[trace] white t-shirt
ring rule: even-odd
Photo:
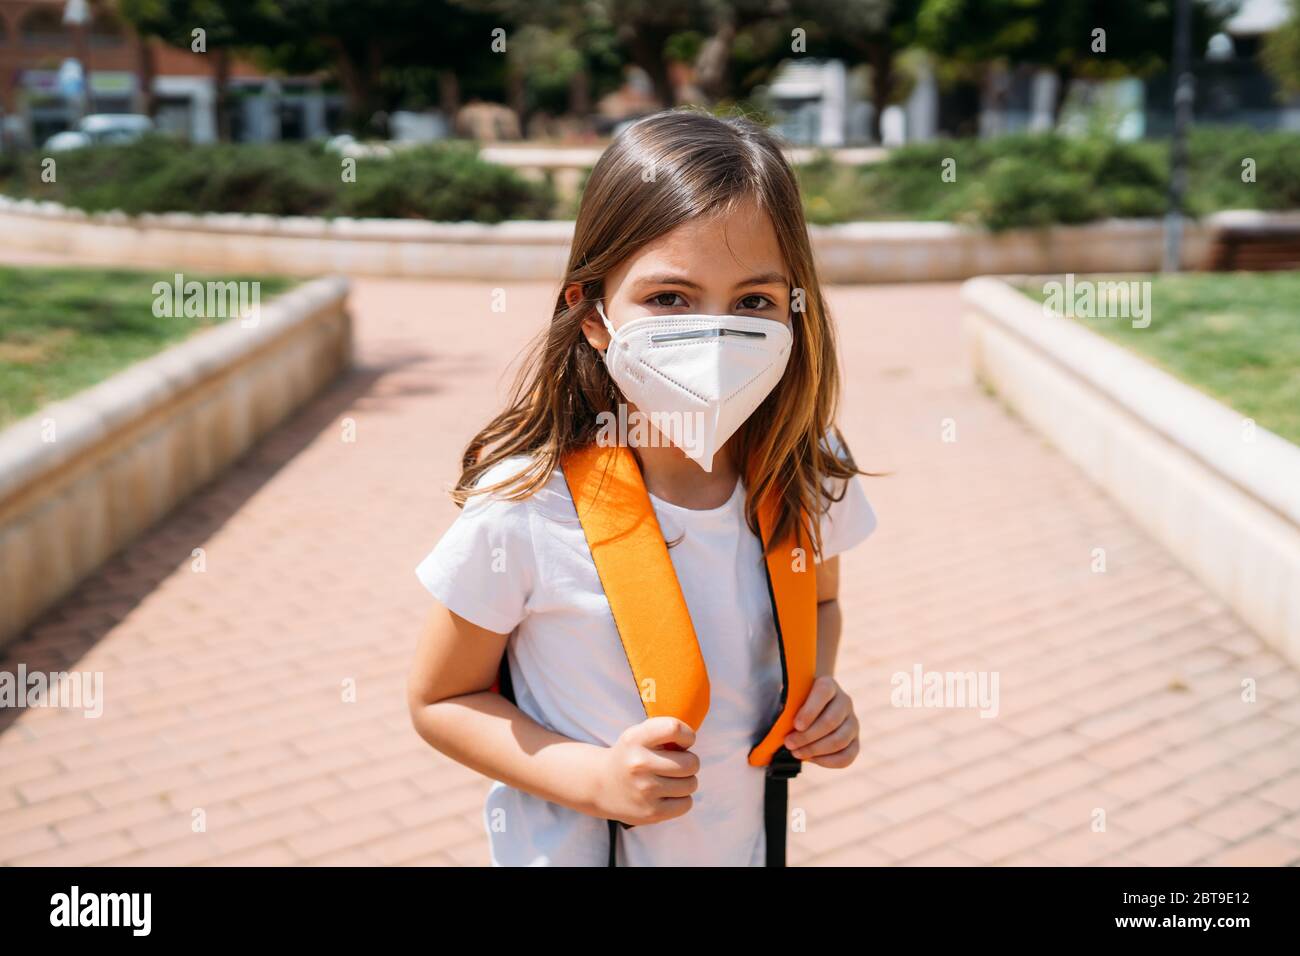
[[[420,581],[448,609],[486,630],[510,635],[507,652],[517,706],[541,725],[572,739],[607,746],[646,715],[562,472],[557,469],[542,489],[520,502],[483,494],[472,497],[437,545],[415,570]],[[690,510],[650,496],[665,539],[682,538],[669,551],[710,676],[711,703],[692,750],[700,758],[699,785],[687,814],[661,823],[618,829],[617,865],[640,866],[709,865],[764,866],[763,812],[765,769],[748,765],[747,755],[776,712],[782,684],[779,654],[759,542],[744,520],[745,489],[739,481],[729,501],[716,509]],[[484,815],[494,865],[604,866],[608,860],[608,823],[496,782],[488,793]],[[822,522],[825,559],[862,541],[875,527],[875,516],[856,477]],[[481,479],[483,486],[499,481],[523,467],[524,458],[512,458],[489,470]]]

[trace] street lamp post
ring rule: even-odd
[[[1177,0],[1175,10],[1173,61],[1174,90],[1173,95],[1174,119],[1171,143],[1170,175],[1167,212],[1165,218],[1163,263],[1162,272],[1177,272],[1181,267],[1181,255],[1185,197],[1188,174],[1188,160],[1187,137],[1191,121],[1194,96],[1194,79],[1191,66],[1191,0]]]
[[[87,0],[67,0],[62,17],[62,22],[72,28],[74,40],[75,60],[78,69],[68,71],[69,76],[80,75],[81,87],[76,95],[68,97],[73,107],[74,119],[81,119],[87,112],[91,94],[91,81],[87,32],[87,25],[91,18],[91,11]]]

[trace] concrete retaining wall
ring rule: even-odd
[[[1112,496],[1150,533],[1271,645],[1300,667],[1300,448],[1249,422],[1239,413],[1183,383],[1073,321],[1044,314],[1043,308],[1000,280],[980,277],[965,284],[966,325],[977,375]]]
[[[103,562],[246,451],[259,438],[324,387],[350,363],[351,325],[345,309],[347,282],[339,277],[313,281],[263,305],[254,328],[233,320],[203,332],[64,401],[54,403],[0,433],[0,643],[11,638]]]
[[[507,281],[560,281],[572,236],[573,222],[439,223],[411,220],[326,219],[222,214],[153,214],[131,217],[118,213],[89,215],[54,204],[0,198],[0,244],[70,256],[80,261],[141,267],[182,268],[218,273],[249,272],[312,275],[334,272],[376,276],[461,278]],[[1155,271],[1161,266],[1162,228],[1157,220],[1133,220],[993,233],[946,223],[856,223],[810,228],[823,281],[846,283],[958,280],[984,274]],[[1187,227],[1184,262],[1188,268],[1203,268],[1208,261],[1215,216]]]

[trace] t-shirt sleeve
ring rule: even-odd
[[[534,579],[534,559],[527,501],[513,501],[488,495],[475,495],[469,499],[452,525],[416,569],[417,578],[436,599],[454,613],[476,625],[498,634],[509,634],[523,620]]]
[[[859,477],[855,475],[847,479],[828,480],[827,486],[833,499],[828,510],[821,518],[822,551],[818,560],[824,561],[852,548],[863,541],[875,530],[877,522],[874,511],[867,498]],[[834,432],[828,432],[824,442],[838,457],[843,457],[844,448],[836,439]]]
[[[868,537],[876,527],[876,515],[865,494],[858,476],[836,482],[832,487],[844,490],[843,496],[838,502],[832,501],[828,511],[821,518],[822,550],[819,561],[824,561],[852,548]]]

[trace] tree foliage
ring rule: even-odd
[[[1261,52],[1261,57],[1265,67],[1278,85],[1282,97],[1300,95],[1300,0],[1290,0],[1290,17],[1284,24],[1265,38]]]

